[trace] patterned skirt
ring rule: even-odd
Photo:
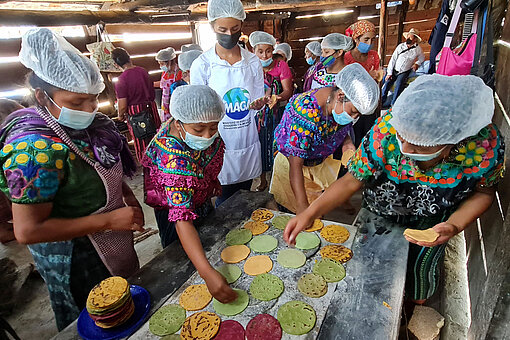
[[[154,120],[157,130],[159,130],[161,123],[156,103],[152,102],[147,104],[142,104],[132,105],[128,107],[128,116],[135,115],[145,111],[150,111]],[[142,139],[135,138],[132,128],[129,123],[127,125],[132,139],[134,143],[136,158],[140,164],[146,149],[146,148],[154,136],[147,137]]]

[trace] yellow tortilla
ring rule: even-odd
[[[250,248],[249,248],[245,245],[233,245],[235,246],[230,246],[226,248],[221,252],[221,256],[222,260],[226,263],[237,263],[247,258],[250,253]]]
[[[206,284],[201,284],[197,285],[192,285],[186,288],[184,292],[180,295],[179,303],[183,308],[189,311],[193,311],[200,310],[204,308],[209,304],[212,299],[212,296],[208,290]]]
[[[333,243],[343,243],[349,239],[350,233],[345,227],[337,225],[328,225],[322,229],[320,233],[323,238],[327,241]]]
[[[276,95],[272,95],[270,98],[269,105],[268,103],[269,109],[272,109],[276,104],[278,100]]]
[[[315,219],[313,225],[309,228],[304,231],[308,232],[312,232],[317,231],[322,229],[324,225],[322,221],[319,219]]]
[[[188,317],[185,321],[181,329],[180,338],[186,340],[204,340],[211,339],[218,333],[221,321],[220,317],[213,313],[204,311],[196,313]]]
[[[348,163],[350,159],[354,156],[355,152],[354,150],[347,150],[346,152],[342,154],[342,156],[341,161],[342,165],[347,166]]]
[[[259,255],[251,257],[245,262],[244,266],[244,270],[247,275],[255,276],[269,272],[273,268],[273,263],[271,259],[266,255]]]
[[[269,227],[270,226],[262,222],[254,222],[250,221],[250,222],[245,223],[244,227],[252,232],[253,236],[259,235],[263,233],[268,230]]]
[[[348,261],[352,258],[353,255],[352,250],[346,247],[339,245],[328,245],[320,249],[320,255],[324,258],[328,258],[339,261],[339,262],[344,263]]]
[[[251,217],[254,221],[259,222],[264,222],[270,220],[274,215],[272,212],[267,209],[257,209],[252,213]]]
[[[87,305],[88,309],[103,309],[111,306],[116,303],[124,296],[126,292],[129,288],[128,282],[123,278],[118,276],[113,276],[115,277],[110,277],[102,281],[93,288],[90,292],[87,299]]]
[[[406,229],[405,230],[403,234],[419,242],[428,242],[430,243],[436,241],[439,236],[440,236],[436,231],[431,228],[425,230],[409,229],[410,228]]]

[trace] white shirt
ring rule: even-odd
[[[261,148],[255,116],[257,112],[249,109],[249,105],[255,100],[264,96],[264,76],[262,66],[258,57],[241,47],[241,60],[233,65],[222,59],[216,54],[214,46],[194,61],[190,70],[190,85],[207,85],[217,92],[225,104],[226,114],[219,125],[219,132],[225,144],[224,164],[218,177],[221,184],[226,185],[238,183],[256,178],[262,173]]]
[[[399,44],[393,53],[391,58],[388,64],[387,71],[387,75],[392,75],[393,71],[395,70],[399,73],[405,72],[411,69],[414,64],[420,65],[425,61],[425,56],[420,46],[419,45],[409,50],[409,46],[404,42]]]

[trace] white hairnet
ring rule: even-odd
[[[225,113],[224,105],[222,100],[214,90],[208,86],[204,85],[184,85],[176,88],[172,94],[170,101],[170,110],[172,117],[184,123],[200,123],[219,122],[223,117]]]
[[[155,58],[158,61],[169,61],[175,59],[176,57],[175,49],[171,47],[168,47],[159,51],[158,52]]]
[[[179,55],[178,60],[178,64],[179,68],[183,71],[189,71],[194,60],[198,58],[202,53],[201,51],[197,50],[190,50]]]
[[[470,75],[462,76],[447,76],[434,74],[420,76],[405,89],[394,104],[392,112],[393,117],[390,122],[402,138],[408,142],[420,146],[433,146],[449,144],[456,144],[468,137],[475,135],[484,127],[491,123],[494,111],[493,91],[478,77]]]
[[[280,51],[283,52],[287,59],[287,61],[290,61],[292,57],[292,50],[291,46],[287,43],[283,43],[276,45],[274,52]]]
[[[266,44],[275,47],[276,43],[276,39],[270,34],[266,32],[262,31],[255,31],[251,33],[249,37],[249,42],[250,44],[254,49],[256,45],[262,44]]]
[[[183,45],[181,47],[181,51],[182,53],[187,52],[193,50],[197,50],[203,52],[203,50],[201,46],[197,44],[191,43],[193,44],[189,44]]]
[[[354,49],[354,44],[352,38],[339,33],[331,33],[324,37],[321,43],[321,49],[329,48],[327,49],[341,50],[348,51]]]
[[[335,80],[336,86],[342,90],[347,98],[356,108],[362,115],[368,115],[373,113],[378,106],[380,95],[380,90],[378,85],[366,70],[359,63],[355,63],[346,66],[337,74]]]
[[[313,41],[309,43],[304,47],[311,51],[310,52],[316,56],[321,56],[322,52],[321,44],[317,41]]]
[[[242,21],[246,20],[246,14],[244,10],[243,5],[240,0],[209,0],[208,5],[207,13],[209,22],[212,22],[218,19],[223,18],[233,18]]]
[[[93,61],[81,54],[82,53],[59,35],[46,28],[36,28],[30,30],[23,35],[19,57],[22,64],[33,71],[38,77],[49,84],[61,89],[77,93],[94,94],[98,94],[102,92],[105,87],[102,76],[98,67]]]

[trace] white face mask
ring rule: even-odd
[[[436,152],[431,154],[423,154],[407,153],[403,151],[403,147],[402,143],[399,138],[397,138],[397,142],[399,146],[401,154],[407,157],[416,161],[429,161],[434,159],[440,156],[440,155],[446,147],[447,146],[445,146]]]
[[[58,123],[67,127],[77,130],[81,130],[85,129],[89,127],[93,121],[99,109],[94,110],[92,113],[88,112],[70,109],[66,107],[61,107],[46,93],[46,95],[54,105],[60,109],[60,114],[57,120]]]

